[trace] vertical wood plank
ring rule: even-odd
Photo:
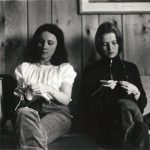
[[[146,76],[150,75],[150,66],[149,68],[150,60],[149,58],[150,54],[150,16],[148,15],[144,15],[124,15],[123,20],[123,29],[124,37],[125,55],[125,59],[129,61],[134,62],[138,66],[141,75],[146,75]]]
[[[82,40],[83,56],[83,69],[89,64],[96,60],[98,58],[97,54],[98,55],[95,48],[95,36],[98,26],[99,22],[98,19],[98,15],[86,15],[82,16]]]
[[[5,70],[5,53],[4,48],[5,34],[5,23],[4,8],[4,2],[2,1],[0,1],[0,74],[4,74]]]
[[[117,23],[117,25],[121,31],[122,29],[122,24],[121,19],[121,15],[100,15],[100,24],[104,23],[102,22],[108,22],[106,21]]]
[[[23,61],[22,54],[23,51],[26,45],[27,35],[27,4],[26,0],[22,1],[5,1],[5,19],[6,17],[5,28],[6,45],[5,49],[6,67],[6,74],[10,74],[12,75],[14,74],[14,70],[18,64],[19,64]]]
[[[72,95],[73,99],[72,104],[73,107],[72,108],[73,113],[75,113],[78,99],[79,99],[80,86],[81,78],[81,58],[82,54],[81,49],[81,16],[77,14],[77,1],[65,0],[53,0],[52,3],[53,4],[52,7],[53,8],[52,13],[53,23],[58,25],[63,31],[64,33],[66,46],[68,53],[70,62],[74,67],[74,68],[78,75],[74,84],[73,94]]]
[[[142,76],[141,79],[143,86],[143,87],[145,90],[147,98],[148,102],[147,100],[147,105],[144,110],[144,114],[146,114],[150,112],[150,76]]]
[[[29,26],[28,33],[30,38],[34,33],[37,28],[41,25],[47,23],[51,23],[51,0],[28,0],[28,28]]]
[[[2,109],[3,111],[2,104],[3,93],[2,88],[2,80],[4,79],[0,78],[0,135],[2,132],[2,122],[3,116]],[[1,137],[0,140],[1,142]]]
[[[77,70],[80,70],[81,60],[81,16],[77,15],[77,8],[76,1],[61,0],[53,0],[52,5],[53,3],[52,9],[53,7],[53,12],[52,10],[53,16],[52,15],[53,21],[53,23],[56,24],[63,30],[65,38],[66,47],[68,51],[70,61],[74,66]]]

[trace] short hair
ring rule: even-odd
[[[40,36],[42,32],[47,31],[52,34],[56,36],[57,41],[57,45],[54,53],[50,61],[53,65],[60,65],[62,63],[68,62],[68,57],[67,52],[65,46],[64,39],[64,35],[62,31],[57,25],[53,24],[43,24],[45,25],[41,25],[35,32],[28,46],[27,47],[26,52],[25,50],[24,55],[25,61],[32,63],[39,62],[40,59],[37,53],[37,44]]]
[[[116,36],[117,42],[119,46],[119,51],[118,53],[119,55],[122,50],[123,46],[122,40],[122,36],[120,31],[119,28],[118,28],[116,23],[109,22],[105,22],[99,26],[96,33],[95,38],[95,44],[97,52],[101,55],[102,55],[101,45],[102,43],[101,39],[102,41],[102,36],[105,34],[110,33],[114,33]]]

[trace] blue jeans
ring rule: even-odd
[[[28,107],[22,107],[24,108],[19,108],[17,111],[17,115],[15,127],[16,129],[16,138],[17,144],[16,142],[17,148],[18,148],[22,150],[26,149],[27,150],[48,150],[47,144],[52,142],[64,134],[68,132],[71,126],[71,119],[60,111],[54,110],[49,113],[48,113],[47,109],[45,115],[40,116],[40,112]],[[47,104],[50,105],[51,108],[51,104]]]

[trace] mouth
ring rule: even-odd
[[[47,52],[45,51],[41,51],[40,54],[40,56],[44,57],[43,56],[45,57],[47,54]]]
[[[42,49],[41,54],[44,54],[48,52],[47,50],[43,50]]]
[[[108,52],[109,55],[111,55],[115,54],[115,52]]]

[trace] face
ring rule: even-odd
[[[41,60],[47,61],[51,61],[50,60],[54,53],[57,45],[57,40],[55,35],[50,33],[51,32],[45,31],[41,33],[40,38],[37,45],[38,45],[38,48],[39,52],[38,50]]]
[[[119,46],[118,45],[115,33],[107,33],[103,35],[102,38],[102,51],[104,55],[110,58],[112,58],[116,57],[116,56],[118,53]]]

